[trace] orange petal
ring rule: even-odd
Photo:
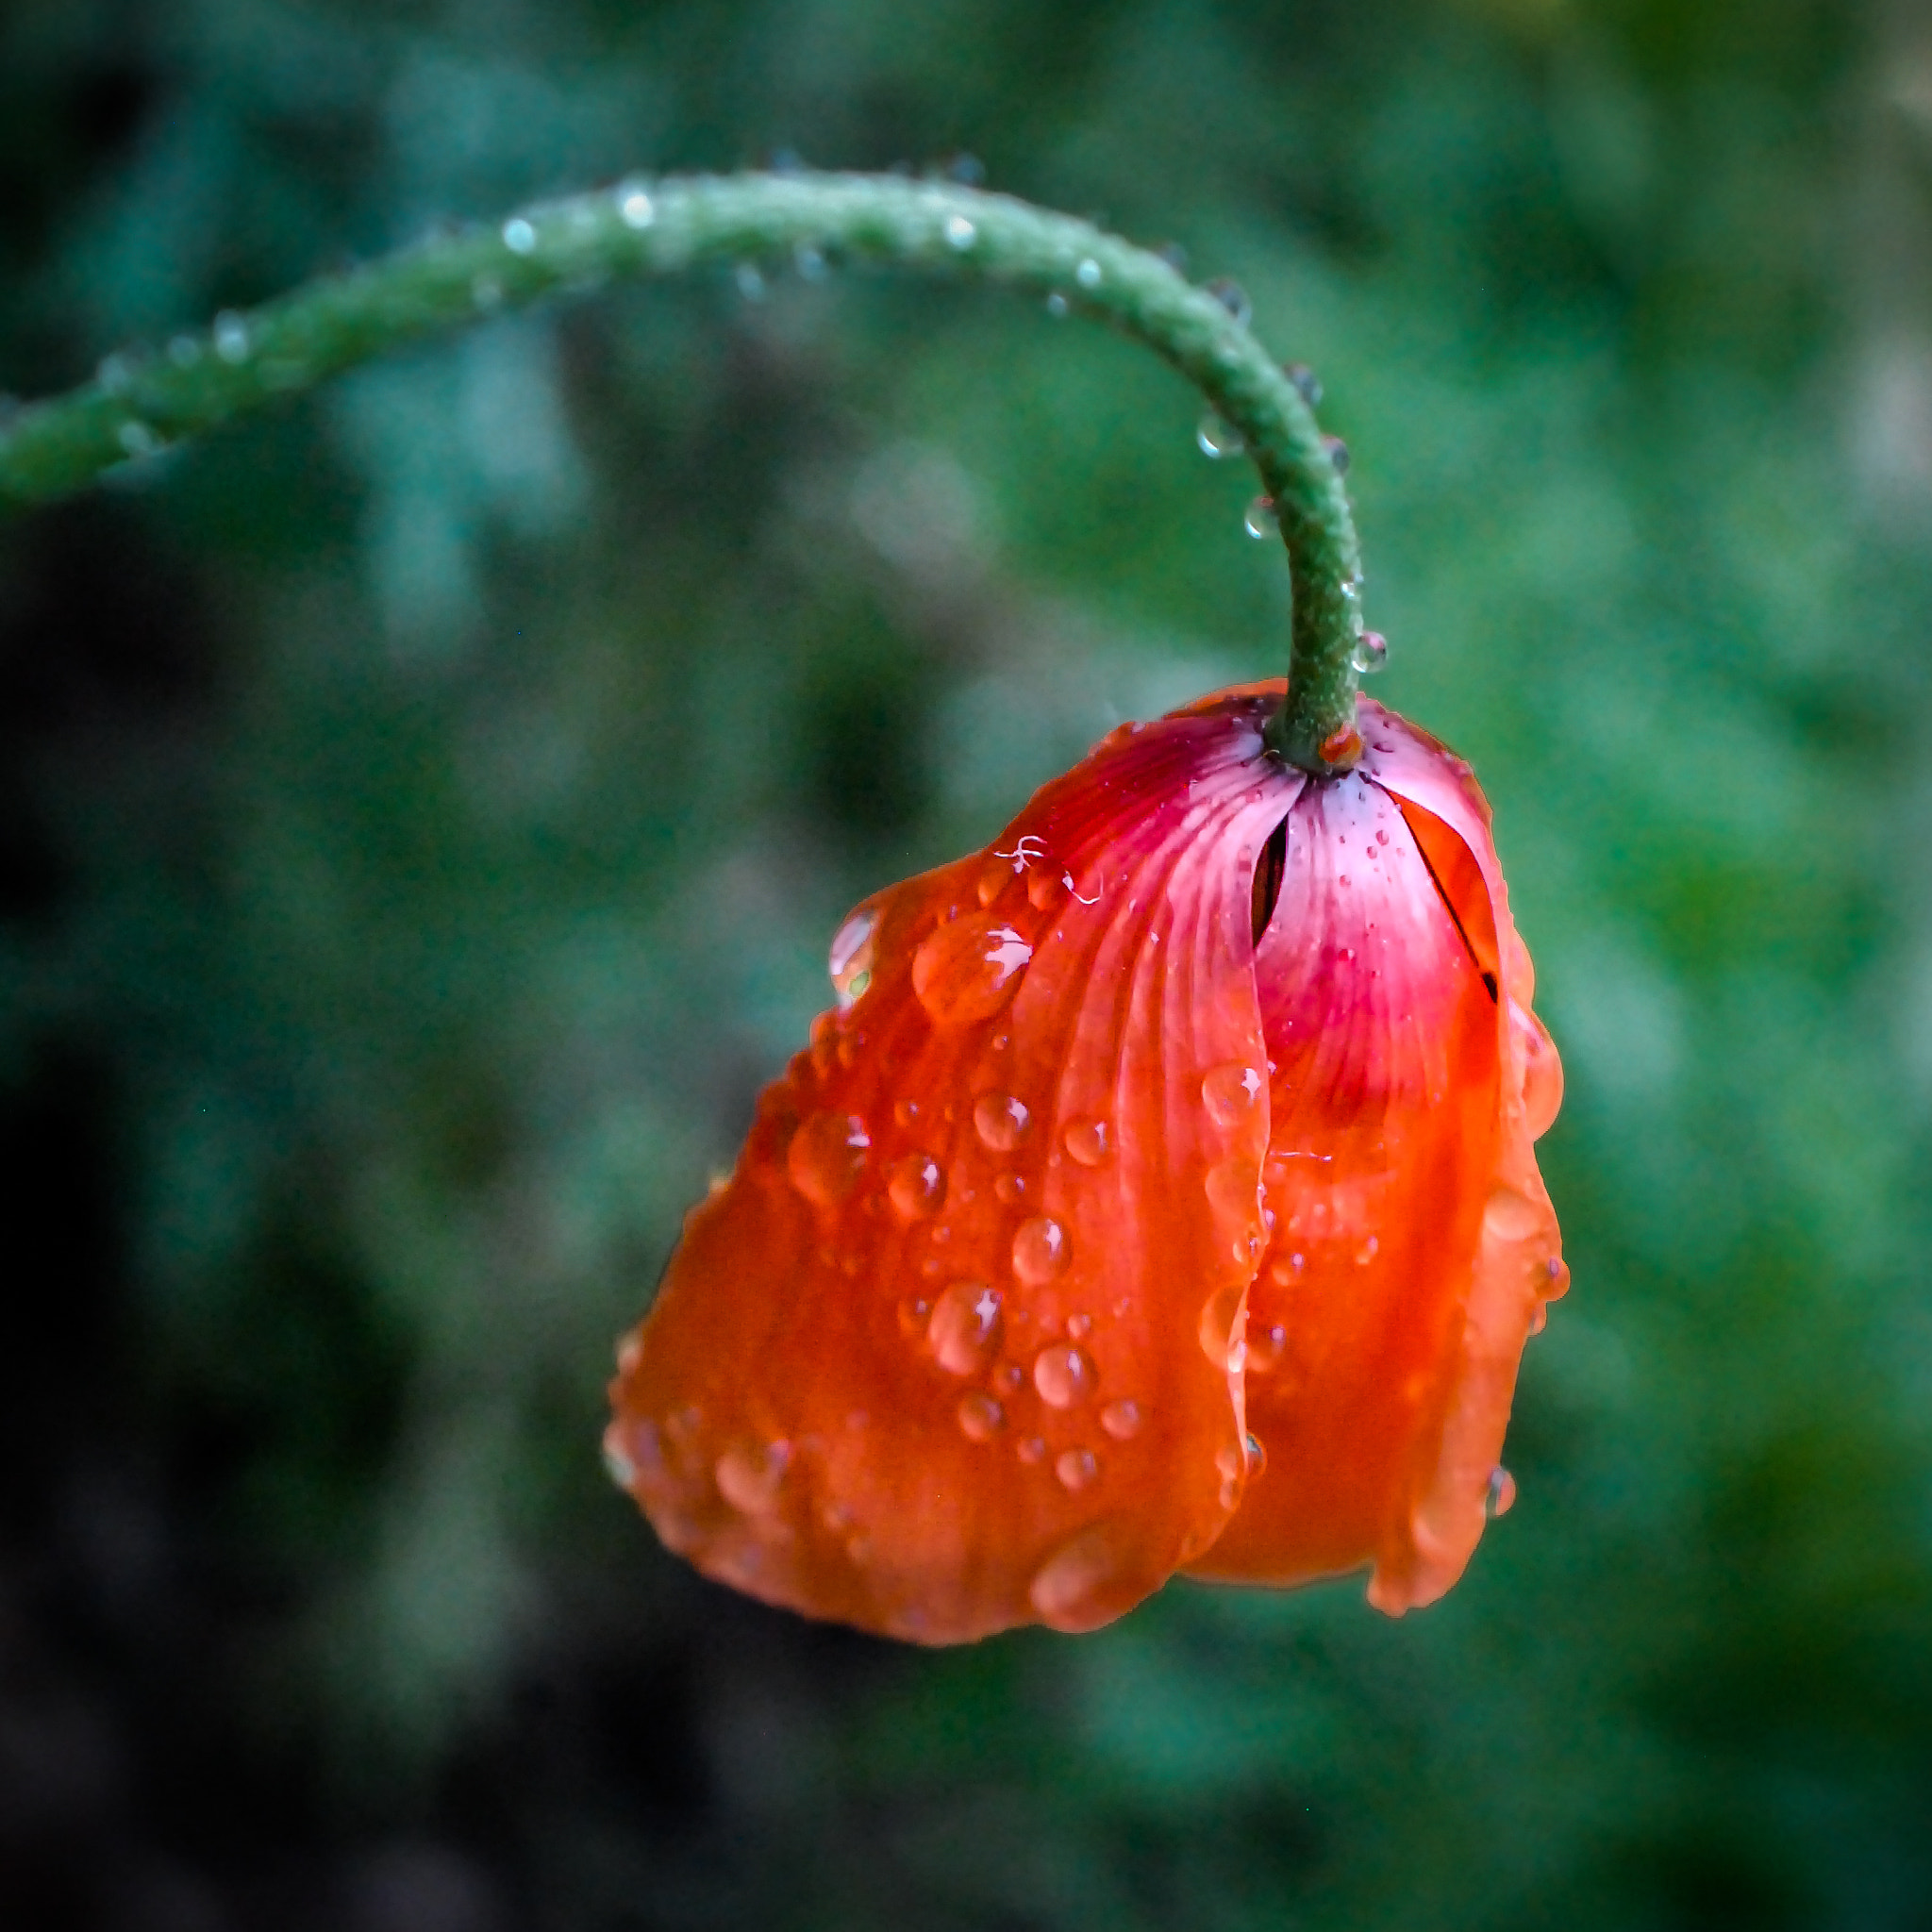
[[[879,894],[841,928],[831,961],[842,1008],[814,1024],[812,1045],[765,1094],[734,1176],[691,1213],[652,1313],[624,1346],[608,1449],[665,1541],[711,1575],[805,1612],[927,1642],[958,1641],[1026,1622],[1086,1629],[1121,1614],[1214,1539],[1239,1500],[1244,1472],[1239,1380],[1226,1367],[1262,1231],[1253,1183],[1268,1141],[1268,1100],[1252,962],[1250,884],[1259,846],[1303,785],[1262,756],[1252,706],[1121,730],[1035,798],[991,849]]]
[[[1274,1228],[1250,1301],[1246,1336],[1247,1423],[1266,1455],[1234,1523],[1196,1568],[1201,1575],[1287,1584],[1372,1561],[1395,1571],[1406,1567],[1411,1499],[1426,1488],[1454,1387],[1464,1305],[1498,1129],[1498,1064],[1492,999],[1393,799],[1356,775],[1310,787],[1289,816],[1280,894],[1256,958],[1265,1035],[1273,1060],[1272,1137],[1263,1181]]]
[[[1391,1613],[1438,1598],[1458,1576],[1484,1526],[1523,1343],[1565,1281],[1556,1224],[1530,1149],[1560,1100],[1560,1065],[1530,1007],[1531,963],[1511,924],[1485,803],[1466,766],[1424,734],[1364,699],[1360,721],[1368,747],[1357,779],[1313,790],[1291,816],[1288,874],[1257,958],[1267,1035],[1276,1065],[1267,1192],[1276,1224],[1251,1302],[1246,1340],[1247,1417],[1268,1457],[1236,1521],[1197,1571],[1231,1579],[1288,1583],[1373,1561],[1370,1598]]]

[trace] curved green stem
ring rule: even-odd
[[[1346,497],[1310,410],[1291,381],[1214,295],[1191,286],[1166,261],[1085,222],[962,186],[891,177],[799,173],[639,181],[524,210],[496,228],[439,238],[175,339],[162,353],[110,356],[92,383],[21,409],[0,435],[0,500],[41,501],[78,489],[102,474],[405,343],[552,292],[596,287],[613,276],[669,274],[713,262],[853,260],[1008,283],[1102,320],[1148,345],[1190,379],[1243,441],[1274,503],[1289,555],[1293,595],[1290,703],[1272,726],[1274,747],[1300,768],[1324,774],[1340,767],[1321,755],[1354,723],[1359,554]]]

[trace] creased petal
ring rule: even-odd
[[[667,1543],[722,1580],[808,1613],[928,1642],[958,1641],[1024,1622],[1084,1629],[1120,1615],[1219,1534],[1242,1491],[1241,1379],[1226,1365],[1262,1234],[1253,1182],[1268,1142],[1268,1093],[1252,963],[1250,881],[1260,844],[1303,786],[1261,755],[1252,706],[1118,731],[1071,774],[1043,789],[989,852],[898,886],[859,909],[833,944],[841,1009],[816,1022],[812,1045],[764,1095],[737,1172],[691,1214],[651,1315],[625,1346],[608,1449]]]
[[[1454,1390],[1432,1477],[1409,1512],[1409,1563],[1380,1562],[1369,1593],[1377,1606],[1392,1612],[1433,1601],[1454,1585],[1478,1539],[1494,1485],[1522,1350],[1527,1336],[1541,1327],[1546,1305],[1569,1286],[1556,1216],[1536,1164],[1533,1143],[1555,1120],[1563,1089],[1556,1045],[1531,1008],[1535,970],[1516,929],[1491,834],[1489,808],[1466,763],[1408,723],[1364,699],[1359,711],[1366,746],[1361,771],[1396,796],[1458,919],[1474,937],[1488,921],[1494,933],[1498,997],[1494,1016],[1501,1070],[1501,1118],[1468,1295]]]
[[[1264,1030],[1272,1061],[1272,1139],[1263,1179],[1272,1238],[1251,1295],[1245,1341],[1247,1424],[1266,1455],[1233,1524],[1195,1568],[1202,1575],[1285,1585],[1374,1561],[1379,1578],[1412,1571],[1411,1515],[1431,1490],[1445,1418],[1456,1403],[1468,1285],[1499,1133],[1499,1063],[1493,1000],[1395,800],[1359,775],[1310,787],[1289,816],[1280,894],[1256,957]]]

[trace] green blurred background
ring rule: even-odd
[[[7,0],[0,11],[0,386],[28,395],[81,379],[104,353],[523,198],[650,169],[983,160],[991,185],[1103,218],[1252,291],[1257,331],[1324,377],[1368,544],[1368,614],[1394,646],[1376,691],[1476,762],[1571,1086],[1543,1154],[1575,1281],[1527,1356],[1507,1454],[1523,1491],[1445,1604],[1391,1624],[1355,1580],[1284,1597],[1174,1587],[1100,1636],[1021,1635],[933,1656],[814,1627],[711,1589],[665,1556],[597,1467],[603,1380],[679,1223],[819,1006],[832,926],[875,885],[977,843],[1108,725],[1284,663],[1285,563],[1241,532],[1251,479],[1197,453],[1191,396],[1144,352],[999,293],[791,275],[610,291],[418,351],[0,531],[0,1924],[162,1932],[511,1932],[511,1928],[1932,1927],[1932,1325],[1924,1258],[1932,1067],[1932,16],[1903,0],[1134,0],[1113,4],[538,0]]]

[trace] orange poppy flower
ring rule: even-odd
[[[880,892],[851,914],[831,947],[837,1003],[760,1104],[735,1173],[691,1211],[651,1314],[622,1344],[606,1454],[665,1542],[712,1577],[806,1613],[932,1644],[1033,1622],[1081,1631],[1116,1618],[1175,1573],[1280,1585],[1370,1564],[1370,1598],[1391,1613],[1435,1599],[1456,1581],[1506,1483],[1497,1466],[1522,1343],[1567,1278],[1531,1146],[1561,1098],[1557,1055],[1530,1009],[1531,962],[1511,924],[1483,799],[1464,764],[1391,713],[1363,700],[1361,763],[1350,776],[1313,781],[1263,751],[1260,727],[1283,696],[1279,683],[1223,692],[1151,724],[1123,726],[1035,797],[991,848]]]

